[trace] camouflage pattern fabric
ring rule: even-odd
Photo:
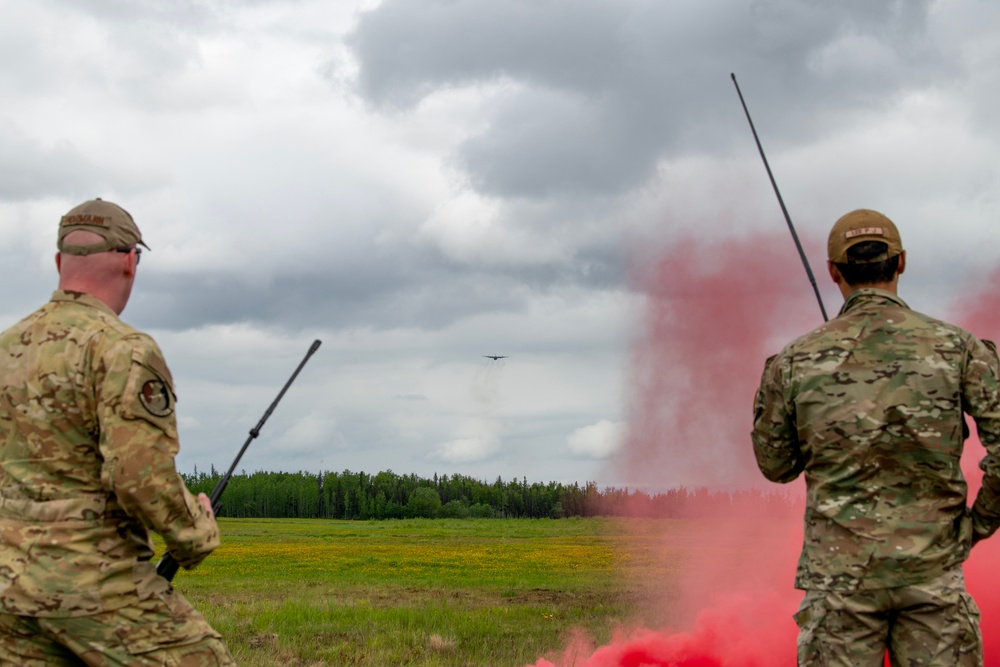
[[[150,337],[126,325],[104,303],[87,294],[57,291],[46,305],[0,335],[0,613],[43,618],[82,617],[122,608],[168,590],[169,584],[155,573],[149,529],[162,535],[172,555],[186,568],[194,567],[220,544],[216,522],[184,485],[173,464],[178,448],[172,379],[157,345]]]
[[[983,658],[978,607],[965,589],[961,568],[954,569],[923,584],[898,588],[857,591],[808,591],[795,618],[800,628],[798,643],[798,666],[803,667],[882,667],[887,648],[892,667],[983,667]]]
[[[767,362],[756,398],[752,441],[759,468],[771,481],[788,482],[805,473],[807,492],[803,546],[795,583],[801,589],[847,591],[901,587],[928,581],[956,567],[967,558],[971,543],[991,535],[1000,525],[1000,366],[994,346],[959,328],[910,310],[898,296],[882,290],[860,289],[847,299],[838,317],[793,342]],[[983,484],[971,510],[967,506],[967,486],[960,468],[965,426],[963,411],[973,418],[988,455],[982,460]]]
[[[166,591],[132,606],[91,616],[60,618],[35,618],[0,613],[0,665],[16,665],[20,667],[78,667],[85,665],[92,667],[235,667],[235,663],[219,636],[178,592]]]

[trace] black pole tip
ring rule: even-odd
[[[316,339],[312,344],[309,351],[312,353],[316,351],[320,346],[322,342],[318,339]]]

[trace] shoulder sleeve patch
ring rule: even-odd
[[[157,348],[153,346],[137,346],[133,348],[129,375],[122,397],[123,416],[127,419],[140,419],[150,423],[162,430],[170,437],[176,437],[175,415],[176,397],[172,384],[172,378]]]
[[[140,388],[138,396],[140,404],[151,414],[158,417],[165,417],[170,415],[174,409],[174,401],[171,391],[163,381],[159,379],[147,379]]]

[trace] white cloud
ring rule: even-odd
[[[579,428],[569,435],[566,442],[568,451],[573,455],[586,458],[605,459],[610,457],[621,448],[624,436],[625,423],[602,420],[594,424]]]
[[[501,450],[501,444],[498,437],[487,435],[481,435],[454,439],[441,445],[432,455],[433,459],[446,463],[464,463],[485,461],[494,457]]]

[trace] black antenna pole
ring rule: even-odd
[[[757,146],[773,188],[793,239],[820,307],[825,322],[829,320],[815,279],[806,256],[793,225],[769,165],[743,96],[736,79],[735,74],[731,73],[731,77],[738,94]]]
[[[284,386],[258,422],[249,432],[249,436],[245,442],[225,475],[218,481],[209,498],[214,512],[218,513],[221,508],[221,497],[227,486],[241,458],[253,440],[258,437],[260,430],[295,379],[310,358],[320,347],[321,341],[317,339],[313,342],[308,351]],[[168,551],[157,564],[157,573],[168,581],[172,580],[179,568],[179,564]]]

